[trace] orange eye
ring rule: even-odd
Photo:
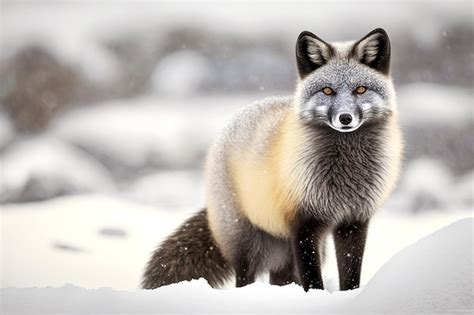
[[[333,95],[334,93],[334,92],[331,88],[327,87],[326,87],[322,89],[323,93],[328,96]]]
[[[362,94],[366,92],[367,88],[363,86],[359,86],[358,88],[357,86],[356,93],[358,94]]]

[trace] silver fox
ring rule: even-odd
[[[403,143],[398,123],[394,87],[389,73],[390,63],[390,42],[385,30],[375,29],[357,42],[328,43],[308,31],[301,33],[296,42],[296,58],[300,79],[293,97],[269,98],[245,107],[226,128],[209,152],[206,169],[207,207],[185,223],[154,252],[145,271],[143,287],[149,289],[180,281],[204,277],[215,288],[234,276],[238,287],[252,283],[260,273],[270,272],[270,284],[281,285],[296,282],[306,291],[311,288],[324,289],[321,273],[326,237],[332,232],[335,243],[341,291],[359,287],[361,268],[369,222],[376,209],[382,205],[393,189],[399,173]],[[183,245],[192,250],[182,251]]]

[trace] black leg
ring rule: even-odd
[[[256,275],[255,268],[251,267],[247,259],[243,258],[237,262],[235,267],[236,275],[236,287],[242,287],[255,282],[255,273]]]
[[[361,268],[364,252],[368,228],[368,221],[364,222],[353,222],[337,226],[334,232],[334,237],[338,267],[340,290],[351,290],[359,287],[360,283]]]
[[[290,259],[288,263],[281,269],[276,271],[271,271],[270,274],[270,284],[282,286],[295,282],[294,269],[294,264],[292,259]]]
[[[292,250],[299,282],[307,292],[310,288],[317,289],[324,289],[321,273],[321,245],[324,240],[323,237],[327,228],[326,225],[314,220],[305,220],[297,219],[294,223],[293,229],[292,246]]]

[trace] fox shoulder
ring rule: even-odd
[[[254,225],[277,237],[284,237],[289,235],[288,221],[292,216],[300,195],[301,191],[296,182],[294,171],[291,167],[291,160],[297,159],[297,151],[304,135],[296,122],[296,113],[294,109],[293,98],[270,98],[260,102],[254,103],[242,110],[234,119],[224,132],[222,138],[216,142],[210,151],[207,163],[207,197],[211,229],[219,235],[219,229],[215,226],[220,224],[222,212],[235,214],[236,218],[243,217],[247,219]]]

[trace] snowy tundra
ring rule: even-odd
[[[325,282],[328,291],[315,290],[305,293],[295,285],[279,287],[260,282],[243,288],[213,289],[203,280],[181,283],[150,291],[137,290],[142,272],[143,264],[154,246],[185,218],[191,212],[187,210],[171,212],[162,211],[149,207],[106,197],[95,195],[60,198],[47,202],[4,206],[1,212],[2,244],[1,314],[74,313],[168,313],[172,312],[227,313],[298,313],[302,312],[371,313],[468,312],[473,310],[473,220],[472,213],[464,211],[440,212],[417,216],[394,214],[383,211],[376,216],[368,240],[361,289],[343,292],[338,291],[334,252],[329,251]],[[401,226],[405,227],[403,237],[396,235]],[[446,227],[446,222],[455,222]]]

